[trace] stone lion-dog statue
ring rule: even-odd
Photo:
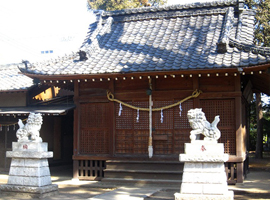
[[[199,138],[198,135],[201,134],[205,136],[204,139],[205,140],[217,140],[219,139],[221,135],[220,131],[217,127],[217,123],[218,124],[220,120],[219,116],[215,116],[214,122],[210,123],[206,120],[205,114],[200,107],[195,109],[190,109],[187,114],[188,120],[190,125],[193,130],[190,133],[190,137],[191,141],[193,141]]]
[[[23,124],[22,120],[20,118],[18,122],[19,128],[16,133],[17,139],[18,137],[18,142],[30,142],[28,141],[37,142],[42,142],[42,137],[41,139],[39,130],[40,131],[43,120],[41,115],[40,113],[34,114],[36,113],[30,113],[26,122],[26,124]]]

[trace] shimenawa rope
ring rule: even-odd
[[[195,98],[199,96],[202,92],[202,91],[196,89],[193,93],[191,93],[193,94],[183,99],[182,100],[170,105],[158,108],[153,108],[152,111],[159,111],[171,108],[177,106],[186,101],[192,98]],[[134,106],[119,100],[114,98],[114,95],[109,91],[107,91],[107,96],[108,100],[117,102],[123,105],[132,109],[143,111],[150,111],[150,109],[148,108],[142,108]]]

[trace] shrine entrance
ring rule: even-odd
[[[186,114],[189,109],[193,108],[193,100],[189,100],[181,104],[182,111],[177,107],[167,109],[161,112],[153,112],[152,119],[152,134],[153,156],[164,155],[177,155],[184,150],[184,143],[189,141],[189,134],[190,128]],[[145,111],[139,111],[126,107],[121,107],[116,103],[116,123],[115,146],[115,153],[119,155],[129,154],[136,155],[148,155],[149,122],[149,112]],[[171,101],[162,101],[154,100],[153,108],[169,105],[179,101],[175,99]],[[138,107],[146,108],[150,105],[148,101],[131,101],[125,103]]]

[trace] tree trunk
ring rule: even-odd
[[[261,93],[256,93],[256,109],[257,127],[257,136],[256,147],[255,158],[262,158],[263,156],[263,126],[262,121],[263,117],[262,106],[261,97]]]

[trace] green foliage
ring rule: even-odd
[[[94,0],[90,1],[90,0],[88,2],[91,8],[97,10],[97,9],[102,10],[109,11],[116,10],[129,9],[133,8],[151,6],[156,6],[163,5],[168,1],[166,0]]]
[[[256,147],[257,134],[257,130],[256,111],[256,103],[254,100],[250,106],[250,129],[249,146],[249,150],[251,151],[255,151]],[[265,147],[267,144],[267,140],[270,136],[270,103],[268,102],[267,102],[262,106],[263,112],[263,134],[264,136],[263,143]],[[269,147],[268,148],[269,150]]]
[[[255,23],[256,25],[254,35],[255,33],[255,38],[254,42],[255,44],[260,46],[269,47],[270,45],[270,11],[269,13],[270,7],[270,0],[246,0],[246,5],[249,9],[253,9],[256,10]]]
[[[167,0],[147,0],[149,1],[145,0],[152,6],[156,6],[165,5],[167,2]]]
[[[256,104],[254,100],[250,106],[250,128],[249,145],[249,151],[255,151],[256,149],[257,130],[256,112]]]

